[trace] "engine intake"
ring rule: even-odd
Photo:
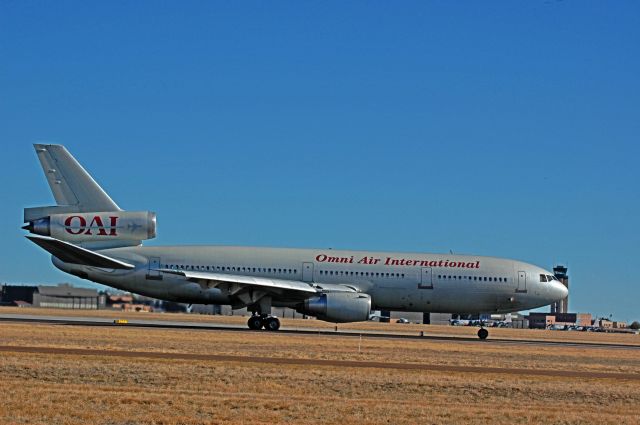
[[[365,321],[369,319],[371,310],[371,297],[367,294],[348,292],[337,292],[333,293],[326,293],[319,296],[308,299],[296,309],[299,313],[312,315],[321,320],[338,323],[349,322]]]
[[[51,237],[70,242],[79,242],[119,240],[138,241],[156,238],[156,213],[147,211],[137,212],[115,211],[113,212],[99,212],[54,214],[31,221],[23,228],[35,234]]]

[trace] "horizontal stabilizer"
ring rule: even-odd
[[[66,242],[53,238],[45,236],[27,235],[27,238],[53,255],[62,261],[68,263],[76,264],[95,267],[115,269],[132,269],[136,267],[130,264]]]

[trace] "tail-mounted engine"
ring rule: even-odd
[[[139,241],[156,238],[156,213],[147,211],[138,212],[114,211],[112,212],[91,212],[54,214],[31,221],[23,228],[35,234],[47,236],[74,243],[112,241]]]

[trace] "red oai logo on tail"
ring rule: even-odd
[[[117,236],[117,221],[119,217],[115,216],[109,216],[109,225],[105,226],[101,216],[94,216],[87,226],[87,218],[79,215],[74,215],[66,218],[64,223],[66,232],[73,235],[78,235],[82,234],[87,235],[93,235],[93,231],[97,231],[96,235],[101,236]]]

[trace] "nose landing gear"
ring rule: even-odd
[[[247,323],[248,327],[253,330],[258,330],[263,328],[269,331],[275,331],[279,330],[280,326],[280,322],[278,318],[268,315],[264,315],[253,314],[249,319]]]
[[[481,328],[478,330],[477,334],[479,338],[479,339],[484,340],[487,338],[489,333],[487,329],[485,329],[481,324]]]

